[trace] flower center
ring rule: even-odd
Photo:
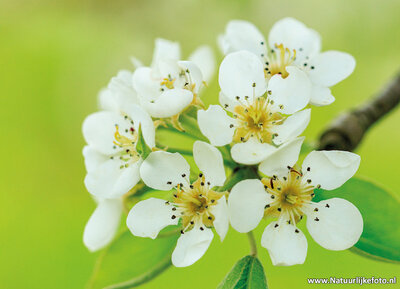
[[[122,149],[116,156],[112,156],[111,159],[118,157],[124,163],[120,167],[120,169],[127,168],[132,163],[134,163],[140,159],[140,155],[136,150],[136,142],[138,138],[138,134],[133,126],[133,122],[131,119],[130,124],[132,125],[125,129],[125,132],[130,136],[121,135],[119,131],[119,125],[115,125],[116,130],[114,134],[114,150],[118,147]],[[125,119],[128,120],[128,116],[125,116]]]
[[[200,224],[200,229],[204,229],[202,225],[209,227],[213,227],[213,222],[215,218],[211,212],[211,209],[223,195],[223,193],[213,191],[210,187],[210,183],[205,183],[204,175],[200,174],[199,178],[192,184],[187,187],[180,184],[177,187],[177,191],[174,197],[174,201],[172,210],[177,213],[171,217],[174,218],[180,215],[182,222],[183,228],[182,232],[192,229],[195,224]]]
[[[171,75],[168,75],[168,78],[163,78],[161,82],[160,83],[161,86],[164,86],[169,89],[174,89],[174,83],[176,80],[176,79],[171,77]]]
[[[304,214],[304,210],[305,206],[309,205],[314,195],[314,187],[309,184],[309,180],[305,180],[302,173],[293,168],[289,168],[288,177],[279,178],[275,176],[271,178],[267,178],[261,179],[267,192],[271,194],[272,203],[266,205],[264,216],[273,216],[278,217],[281,215],[286,215],[289,221],[295,224],[301,219]]]
[[[236,120],[236,129],[233,137],[234,142],[246,142],[250,137],[255,137],[262,143],[271,143],[274,135],[271,128],[275,125],[279,125],[284,121],[284,116],[277,112],[273,112],[272,107],[273,102],[263,97],[257,97],[251,104],[247,101],[235,107],[233,116]]]
[[[286,67],[292,64],[296,58],[296,51],[294,48],[292,51],[284,47],[282,43],[279,45],[275,44],[275,49],[271,49],[268,55],[262,55],[265,61],[264,66],[264,74],[266,79],[270,79],[273,75],[280,74],[284,78],[288,77],[288,73]]]

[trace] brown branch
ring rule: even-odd
[[[379,120],[397,106],[400,101],[400,72],[391,82],[390,82],[386,88],[375,97],[360,107],[353,110],[340,116],[332,122],[328,128],[321,134],[318,150],[337,150],[352,151],[359,145],[368,129]]]

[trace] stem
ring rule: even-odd
[[[319,149],[322,150],[339,150],[352,151],[359,145],[369,128],[398,105],[400,101],[400,74],[399,72],[392,82],[373,99],[362,106],[339,117],[323,132],[320,138]]]
[[[103,289],[125,289],[137,287],[151,280],[156,277],[167,269],[172,265],[170,256],[167,256],[167,258],[163,260],[160,264],[151,271],[147,272],[140,276],[130,280],[120,283],[108,286]]]
[[[248,232],[247,234],[250,246],[250,254],[253,256],[257,256],[257,248],[256,241],[254,235],[252,231]]]

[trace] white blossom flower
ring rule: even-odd
[[[268,38],[268,44],[265,40],[264,37],[256,27],[250,22],[239,20],[230,21],[227,26],[225,34],[219,37],[219,41],[221,48],[225,54],[241,50],[247,50],[257,55],[262,62],[265,70],[265,77],[268,79],[275,75],[279,74],[284,78],[289,76],[294,68],[299,69],[307,74],[312,83],[312,87],[311,94],[307,97],[311,103],[319,106],[331,104],[335,99],[331,93],[330,87],[347,78],[353,71],[355,67],[355,61],[353,57],[347,53],[336,51],[332,51],[320,52],[321,48],[321,39],[319,34],[314,30],[307,27],[298,20],[291,18],[284,18],[273,25]],[[290,97],[297,97],[295,94]]]
[[[363,230],[363,220],[359,211],[352,203],[340,198],[333,198],[316,203],[311,200],[315,194],[314,190],[321,187],[327,190],[331,190],[339,187],[355,174],[359,166],[360,157],[353,153],[341,151],[313,151],[304,160],[301,169],[291,167],[297,162],[301,141],[296,140],[279,148],[279,152],[262,163],[259,168],[263,173],[272,177],[260,180],[256,179],[244,180],[234,186],[229,196],[228,205],[232,227],[241,232],[249,232],[257,226],[263,217],[276,217],[277,221],[271,222],[266,228],[262,236],[261,244],[268,250],[273,264],[286,266],[304,263],[307,252],[307,241],[301,230],[296,225],[303,217],[307,215],[306,226],[313,239],[324,248],[331,250],[342,250],[350,248],[358,241]]]
[[[228,111],[233,113],[233,117],[228,116],[222,107],[217,105],[211,105],[206,111],[198,110],[198,123],[201,131],[210,141],[214,146],[222,146],[234,142],[231,152],[233,158],[236,162],[250,165],[259,163],[268,156],[276,152],[276,147],[291,140],[301,134],[308,125],[310,118],[310,109],[301,110],[307,105],[308,100],[304,101],[310,91],[310,84],[305,74],[297,69],[288,68],[292,73],[284,80],[279,76],[273,76],[267,85],[264,79],[263,65],[255,54],[245,51],[233,52],[225,57],[220,67],[219,80],[221,89],[220,98],[221,105]],[[299,97],[291,99],[292,94]]]
[[[120,220],[123,208],[122,198],[109,199],[98,198],[98,203],[97,207],[91,216],[86,225],[84,231],[83,237],[83,241],[85,245],[89,250],[93,252],[103,248],[109,244],[114,238],[118,230],[120,224]]]
[[[152,117],[163,118],[168,118],[177,115],[185,109],[188,105],[199,103],[198,94],[205,80],[211,78],[214,68],[214,59],[211,49],[207,46],[202,46],[192,54],[189,61],[181,61],[180,47],[178,43],[169,41],[164,39],[156,39],[153,60],[150,67],[140,67],[136,69],[133,75],[133,85],[138,94],[141,104]]]
[[[102,111],[91,114],[85,120],[83,124],[83,135],[88,145],[84,147],[83,153],[87,170],[87,174],[85,178],[85,184],[88,192],[97,197],[111,199],[120,197],[132,189],[140,180],[139,168],[143,161],[141,155],[137,152],[136,147],[138,139],[139,125],[141,128],[144,140],[149,147],[153,148],[155,144],[155,130],[153,122],[149,115],[141,108],[135,105],[132,105],[123,112],[118,113],[113,111]]]
[[[127,219],[127,225],[134,236],[156,238],[161,230],[169,225],[176,225],[180,223],[182,227],[181,235],[178,240],[177,245],[172,255],[172,263],[178,267],[184,267],[192,264],[202,257],[208,248],[213,238],[212,226],[216,230],[222,241],[227,233],[229,224],[228,210],[226,201],[225,193],[216,191],[214,187],[223,185],[226,178],[221,153],[214,147],[204,142],[196,141],[193,148],[193,154],[195,162],[201,172],[197,180],[191,183],[189,178],[190,174],[190,166],[180,154],[161,151],[151,153],[141,166],[141,176],[146,185],[155,189],[168,191],[174,188],[173,201],[167,201],[155,198],[151,198],[137,203],[130,212]]]

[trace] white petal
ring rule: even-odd
[[[274,175],[281,177],[287,175],[288,171],[287,166],[294,166],[298,160],[302,144],[305,138],[306,137],[298,137],[292,141],[285,144],[278,148],[273,154],[269,156],[261,162],[259,166],[259,170],[266,175],[271,177]]]
[[[119,107],[116,98],[115,98],[113,93],[108,88],[104,88],[99,92],[98,97],[98,105],[100,109],[101,110],[118,111],[119,109]]]
[[[169,225],[177,225],[179,218],[171,218],[174,214],[172,210],[173,206],[168,203],[164,200],[155,198],[151,198],[138,203],[131,209],[128,215],[126,223],[133,235],[141,237],[147,237],[155,239],[161,230]]]
[[[226,180],[226,176],[222,156],[219,150],[213,146],[204,142],[200,141],[196,141],[193,146],[193,155],[195,162],[199,169],[204,175],[207,181],[211,182],[211,187],[216,186],[222,186]]]
[[[136,70],[138,68],[144,66],[143,62],[139,59],[136,57],[132,57],[134,56],[130,57],[131,62]]]
[[[136,69],[133,75],[133,85],[139,96],[141,98],[149,101],[154,100],[162,93],[161,88],[161,83],[162,79],[161,76],[155,75],[154,71],[149,67],[141,67]]]
[[[319,34],[315,31],[305,26],[304,24],[297,20],[292,18],[284,18],[275,23],[270,31],[268,40],[271,47],[273,47],[277,44],[283,44],[287,48],[296,50],[296,62],[299,63],[305,60],[306,56],[310,57],[314,55],[320,51],[321,45],[321,40]]]
[[[266,228],[262,236],[261,245],[267,249],[270,255],[273,265],[278,266],[290,266],[304,263],[307,253],[307,241],[302,231],[296,228],[296,226],[282,222],[276,227],[277,222],[271,222]]]
[[[216,231],[220,237],[221,241],[223,241],[228,231],[229,227],[229,212],[225,196],[222,196],[217,202],[215,205],[210,207],[210,212],[214,215],[215,219],[214,220],[213,225]]]
[[[122,199],[105,199],[100,201],[96,209],[91,216],[86,225],[84,231],[83,237],[83,241],[86,247],[91,251],[96,251],[103,248],[110,243],[113,239],[119,227],[122,210]]]
[[[355,67],[355,61],[354,57],[347,53],[336,51],[327,51],[317,55],[310,60],[309,64],[310,68],[311,66],[315,67],[309,71],[309,76],[312,82],[321,86],[329,87],[334,85],[348,77],[353,71]]]
[[[311,114],[311,109],[305,109],[294,114],[290,116],[285,120],[283,124],[274,126],[273,128],[273,132],[279,135],[274,137],[273,141],[277,146],[292,139],[300,135],[305,129],[308,125],[310,120]]]
[[[243,100],[245,96],[248,96],[250,102],[255,97],[263,95],[266,90],[266,82],[264,76],[263,65],[260,59],[255,54],[245,51],[239,51],[227,55],[221,63],[219,73],[219,82],[222,92],[228,97],[234,101],[238,95]]]
[[[315,241],[323,247],[330,250],[344,250],[353,246],[359,239],[363,230],[363,219],[358,209],[351,203],[346,200],[338,198],[334,198],[318,202],[318,211],[311,210],[307,215],[307,229]]]
[[[190,167],[186,160],[178,153],[172,153],[161,151],[157,151],[151,153],[146,159],[143,163],[140,169],[140,174],[142,178],[146,185],[152,188],[159,190],[169,190],[189,177],[190,171]]]
[[[113,77],[108,85],[108,89],[109,89],[116,99],[118,106],[120,110],[124,111],[124,107],[128,105],[135,104],[139,104],[139,100],[136,92],[133,86],[133,73],[127,70],[122,70],[118,72],[117,76]]]
[[[245,50],[253,53],[260,57],[261,55],[266,53],[266,43],[264,37],[256,27],[251,23],[247,21],[239,20],[233,20],[228,23],[226,29],[226,33],[222,37],[223,53],[226,54],[237,51],[241,50]]]
[[[232,189],[228,199],[228,205],[230,218],[230,222],[233,228],[239,232],[245,233],[255,229],[263,217],[265,204],[268,204],[268,196],[261,181],[257,179],[246,179],[248,180],[243,180],[236,184]]]
[[[226,96],[220,90],[219,97],[219,102],[224,109],[230,112],[233,112],[235,107],[236,106],[241,104],[236,100],[233,100],[230,98]]]
[[[320,86],[313,84],[312,86],[310,103],[317,106],[323,106],[328,105],[334,102],[335,100],[334,96],[332,96],[331,91],[329,88]]]
[[[176,88],[178,89],[173,89],[164,91],[159,97],[152,102],[142,102],[142,105],[151,116],[159,118],[167,118],[175,115],[180,113],[192,102],[193,98],[193,94],[191,91],[184,89],[180,89]]]
[[[114,136],[116,129],[115,125],[117,124],[120,126],[124,125],[126,122],[122,116],[116,113],[107,111],[100,111],[90,115],[84,120],[82,128],[84,137],[87,143],[95,149],[100,152],[104,154],[109,155],[114,154],[120,148],[114,149],[114,145],[113,141],[115,140]],[[121,128],[120,130],[121,134],[122,132]]]
[[[105,198],[114,198],[122,196],[134,187],[140,180],[139,168],[142,161],[140,160],[130,165],[126,168],[120,168],[126,164],[117,157],[113,159],[109,159],[87,174],[84,181],[87,189],[92,195]]]
[[[242,164],[251,165],[257,164],[264,160],[267,157],[272,154],[276,151],[275,147],[267,143],[261,143],[255,138],[250,138],[248,141],[241,143],[234,144],[231,150],[231,154],[233,159],[237,162]]]
[[[179,61],[179,66],[185,71],[187,76],[188,76],[189,82],[190,85],[194,85],[194,93],[198,93],[199,91],[203,86],[203,77],[202,72],[200,69],[194,62],[190,61]],[[186,79],[185,82],[186,84]]]
[[[218,105],[210,105],[207,110],[199,110],[197,119],[200,130],[204,136],[205,136],[209,139],[210,143],[216,146],[223,146],[232,142],[233,136],[235,129],[230,127],[236,121],[228,116],[226,112]]]
[[[138,131],[139,127],[140,124],[144,140],[149,147],[152,148],[155,146],[155,129],[153,120],[151,118],[147,112],[139,106],[135,105],[131,105],[127,111],[126,111],[132,120],[133,120],[135,129]]]
[[[285,68],[289,74],[288,78],[283,78],[277,74],[273,76],[270,80],[268,84],[268,90],[272,92],[269,98],[275,102],[276,106],[283,105],[283,107],[280,111],[285,114],[292,114],[302,109],[309,103],[311,94],[311,83],[306,73],[301,71],[298,67],[290,66]]]
[[[215,56],[211,47],[207,46],[208,45],[204,45],[199,47],[189,56],[189,60],[194,62],[200,69],[202,73],[204,80],[207,82],[211,81],[212,77],[214,76],[216,63],[215,62]]]
[[[180,46],[178,42],[174,42],[169,40],[158,38],[155,41],[155,46],[154,50],[152,63],[152,67],[156,67],[161,60],[170,59],[175,60],[179,60],[181,57]]]
[[[83,153],[85,165],[87,172],[91,172],[97,169],[97,167],[109,159],[109,156],[107,156],[96,151],[96,150],[89,146],[85,146],[83,149]]]
[[[175,267],[185,267],[191,265],[197,261],[204,255],[212,241],[214,234],[213,236],[212,230],[208,228],[204,228],[204,230],[200,230],[199,227],[195,227],[188,232],[186,232],[179,237],[176,247],[172,254],[172,262]]]
[[[353,176],[358,169],[361,159],[359,155],[350,152],[342,151],[313,151],[307,155],[303,162],[302,171],[306,172],[304,178],[307,179],[311,179],[311,183],[315,186],[320,185],[323,189],[332,190],[337,188],[344,184],[349,179]]]

